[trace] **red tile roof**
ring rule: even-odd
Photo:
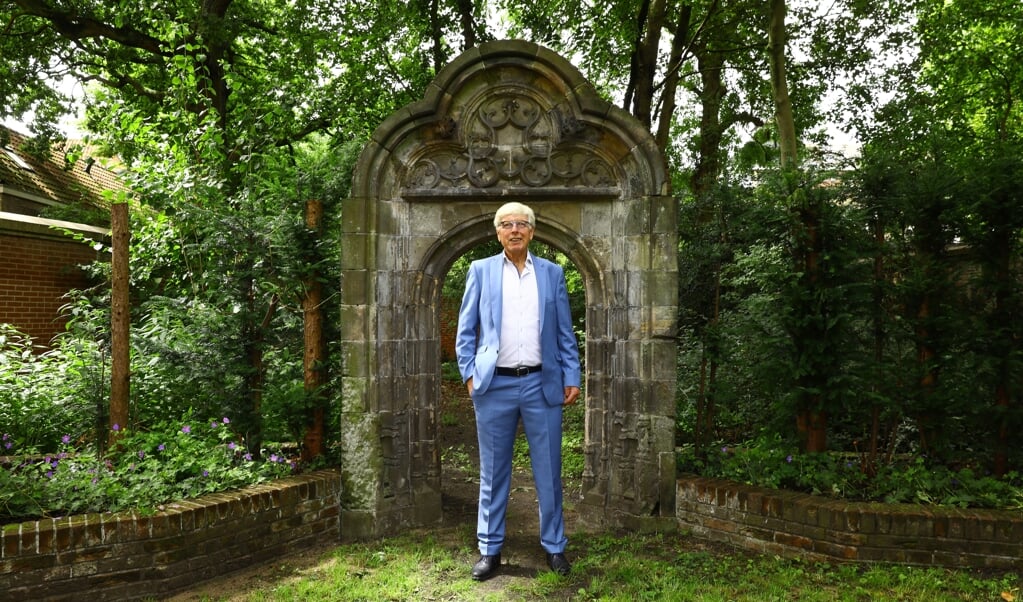
[[[0,124],[4,132],[0,133],[0,141],[6,134],[8,142],[0,147],[0,186],[66,205],[85,204],[103,208],[110,204],[103,197],[103,190],[122,191],[125,187],[115,171],[118,165],[116,161],[92,155],[80,142],[68,141],[50,150],[47,160],[41,160],[22,149],[30,138]],[[76,147],[80,148],[80,154],[76,159],[70,151]]]

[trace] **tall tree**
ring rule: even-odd
[[[406,4],[385,0],[373,3],[310,0],[257,2],[253,0],[159,0],[154,4],[116,3],[88,0],[72,4],[43,0],[5,0],[0,3],[0,48],[5,59],[0,70],[0,114],[20,118],[33,109],[37,132],[55,132],[54,122],[76,102],[86,104],[87,126],[96,141],[123,158],[144,201],[153,209],[171,212],[184,240],[179,255],[184,263],[166,269],[162,294],[191,298],[191,320],[200,314],[198,308],[216,308],[218,326],[210,331],[209,344],[220,348],[233,391],[224,391],[253,452],[259,453],[266,350],[270,328],[295,282],[289,280],[281,251],[291,243],[277,240],[282,212],[301,220],[300,166],[292,149],[312,136],[325,135],[341,141],[362,137],[395,108],[416,98],[431,76],[422,40],[429,39],[422,26],[395,32],[391,26],[404,20]],[[80,82],[70,95],[59,90],[62,78]]]
[[[786,64],[788,54],[786,45],[787,41],[787,31],[785,21],[788,12],[785,0],[771,0],[768,18],[768,40],[767,51],[769,59],[772,93],[774,104],[774,118],[778,133],[778,142],[782,169],[798,168],[797,138],[791,99],[789,95]]]
[[[927,2],[921,7],[918,26],[921,38],[921,63],[920,84],[933,91],[932,104],[936,127],[943,127],[953,148],[944,149],[970,186],[964,188],[958,200],[967,202],[965,240],[972,245],[981,270],[975,284],[980,297],[982,331],[987,333],[978,351],[989,381],[988,390],[995,419],[993,473],[1003,476],[1009,469],[1009,452],[1012,435],[1022,423],[1020,378],[1023,374],[1023,330],[1019,327],[1023,298],[1019,260],[1023,230],[1023,162],[1023,71],[1018,66],[1023,59],[1023,9],[1018,2],[958,0],[951,2]]]

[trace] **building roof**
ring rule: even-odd
[[[80,142],[68,141],[51,149],[47,158],[42,160],[27,151],[30,138],[0,124],[0,141],[6,140],[6,144],[0,144],[0,196],[12,195],[44,205],[61,205],[106,207],[110,204],[103,196],[103,190],[119,191],[126,188],[116,172],[118,165],[116,161],[98,157]]]

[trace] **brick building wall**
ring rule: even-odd
[[[455,341],[457,329],[458,314],[460,307],[461,299],[457,298],[451,298],[441,297],[440,322],[441,356],[442,361],[453,361],[456,359],[455,350]]]
[[[81,266],[105,257],[89,245],[75,240],[54,227],[72,229],[98,240],[106,238],[107,230],[82,225],[8,213],[0,213],[0,324],[5,323],[30,336],[38,345],[48,345],[54,336],[64,330],[65,322],[60,315],[60,308],[68,302],[63,296],[71,290],[86,288],[91,284]]]

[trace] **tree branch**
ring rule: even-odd
[[[135,29],[126,27],[116,27],[73,10],[55,8],[41,0],[12,0],[24,13],[49,21],[60,34],[71,41],[94,38],[108,39],[125,46],[166,57],[169,53],[165,51],[160,40]]]

